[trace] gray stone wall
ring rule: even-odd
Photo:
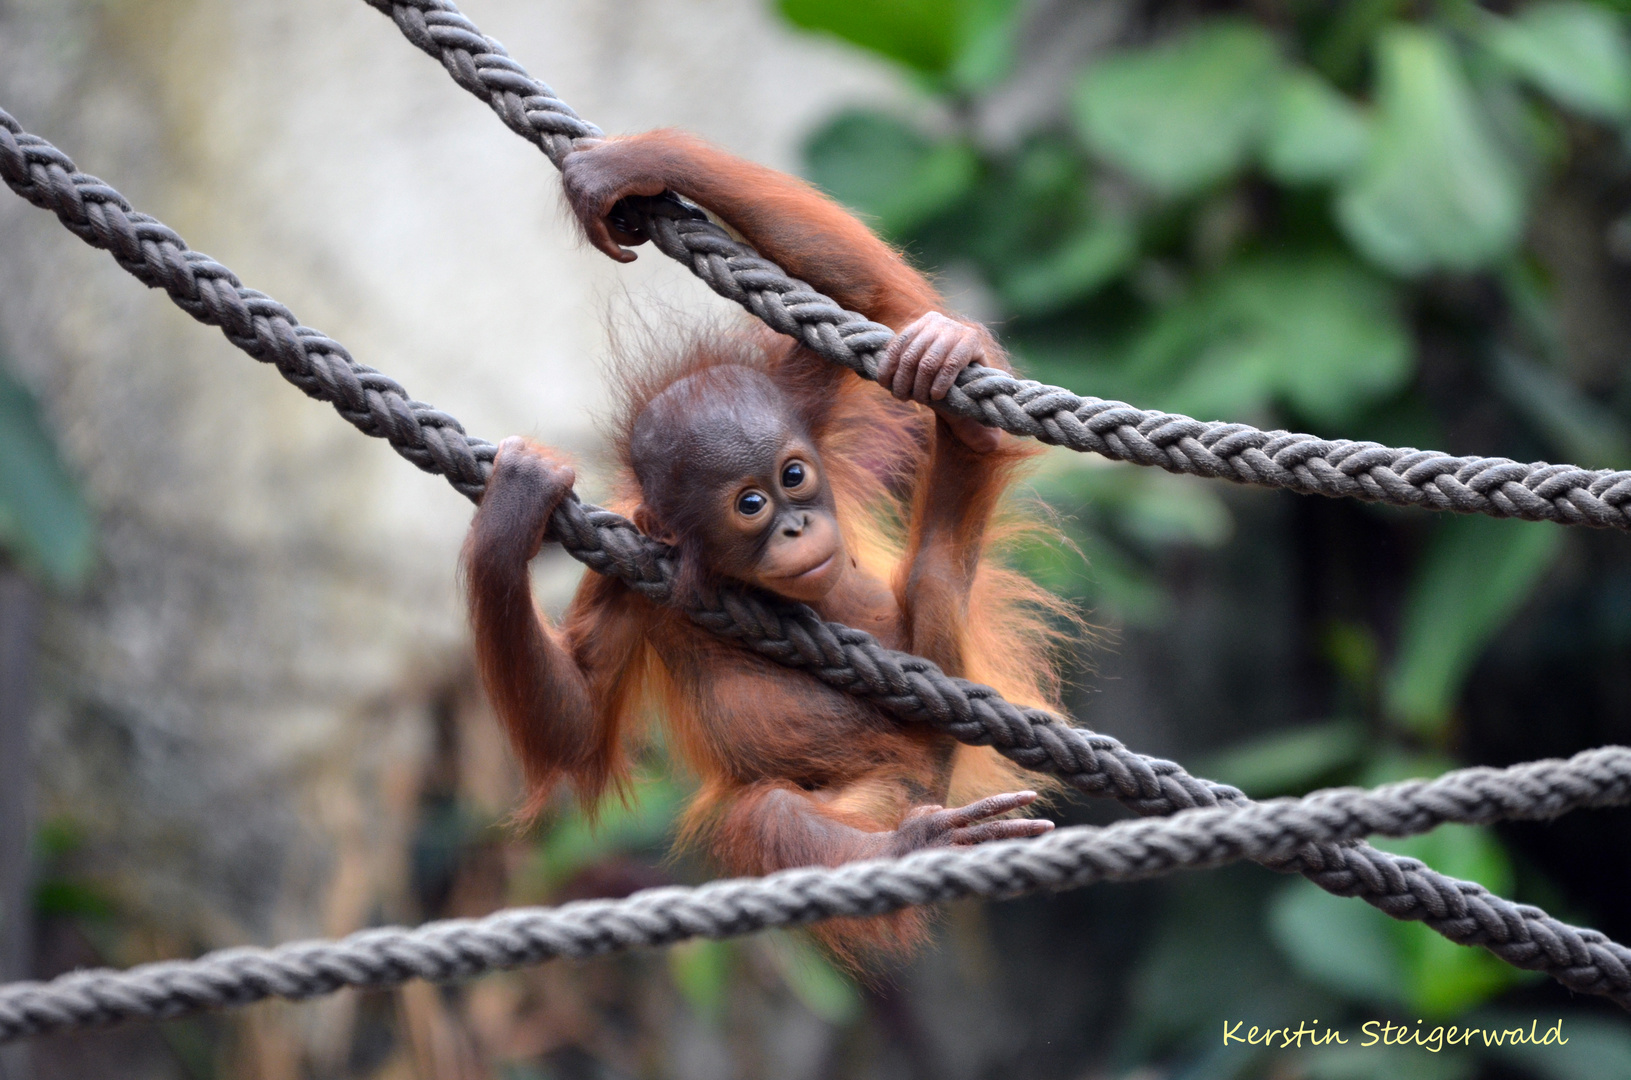
[[[0,197],[0,345],[42,401],[98,513],[100,566],[83,596],[49,600],[42,620],[35,756],[41,819],[72,826],[75,865],[111,892],[128,933],[102,944],[107,962],[125,963],[209,947],[343,933],[381,918],[403,918],[406,848],[439,708],[469,698],[468,649],[454,567],[470,504],[250,360],[9,192]],[[625,270],[580,246],[560,207],[554,170],[361,1],[276,0],[0,0],[0,102],[22,122],[297,314],[487,438],[525,432],[587,459],[590,497],[608,311],[719,310],[719,300],[655,252]],[[578,109],[610,131],[681,125],[773,166],[794,166],[799,136],[844,100],[895,94],[892,76],[831,44],[790,34],[759,0],[642,2],[486,0],[468,13]],[[258,1030],[298,1061],[325,1040],[324,1010],[261,1012]],[[550,604],[564,600],[577,569],[550,563],[542,590]]]

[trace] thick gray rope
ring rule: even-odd
[[[1575,808],[1617,806],[1631,802],[1631,748],[1603,747],[1571,758],[1528,763],[1505,769],[1474,768],[1375,789],[1331,789],[1304,797],[1233,807],[1190,810],[1169,818],[1060,829],[1039,839],[930,850],[899,858],[784,871],[767,877],[643,891],[625,899],[576,902],[555,908],[516,908],[483,918],[433,922],[414,929],[374,928],[342,939],[218,951],[193,961],[161,962],[121,971],[80,971],[53,980],[0,986],[0,1041],[133,1019],[158,1020],[275,997],[299,1000],[349,987],[384,988],[417,978],[448,982],[560,957],[584,957],[698,937],[721,938],[841,916],[868,916],[961,897],[1004,898],[1101,882],[1146,879],[1179,870],[1215,867],[1243,859],[1273,863],[1310,844],[1332,846],[1372,834],[1411,836],[1445,823],[1551,818]],[[1601,934],[1581,930],[1578,946],[1552,937],[1531,940],[1530,955],[1598,969],[1619,959]],[[1461,885],[1462,908],[1428,920],[1467,920],[1489,894],[1471,883]],[[1597,991],[1631,1004],[1622,984]],[[1420,873],[1421,863],[1404,859],[1404,874]]]
[[[283,304],[242,285],[235,274],[208,256],[190,249],[175,231],[134,208],[111,186],[78,171],[70,158],[0,110],[0,178],[26,200],[52,212],[85,242],[110,251],[121,266],[205,324],[221,327],[230,342],[276,369],[310,396],[332,403],[342,416],[366,433],[384,439],[423,470],[444,475],[460,491],[477,500],[490,472],[494,444],[466,434],[457,420],[412,398],[397,382],[354,360],[341,344],[299,322]],[[867,633],[821,620],[810,608],[759,595],[725,591],[691,614],[700,624],[783,663],[809,671],[829,684],[865,697],[903,718],[935,724],[967,742],[993,745],[1022,765],[1055,773],[1089,794],[1114,794],[1147,815],[1240,798],[1239,791],[1182,777],[1177,766],[1132,754],[1114,740],[1066,726],[1048,712],[1011,705],[987,687],[946,676],[931,662],[883,648]],[[641,534],[627,518],[580,502],[573,495],[552,518],[551,533],[575,557],[600,573],[615,575],[655,602],[671,603],[673,570],[667,547]]]
[[[329,402],[359,430],[386,439],[405,457],[476,499],[491,468],[493,445],[465,434],[457,420],[412,399],[396,382],[353,360],[342,346],[297,320],[283,305],[243,286],[228,269],[192,249],[171,229],[135,209],[113,188],[76,170],[71,159],[0,111],[0,175],[20,196],[57,214],[76,236],[113,253],[119,264],[202,322],[221,327],[230,341],[256,358],[270,363],[309,395]],[[1113,797],[1143,815],[1168,814],[1183,808],[1245,803],[1238,789],[1193,777],[1174,763],[1137,754],[1110,737],[1072,726],[1050,713],[1009,703],[989,687],[948,676],[928,660],[883,648],[867,633],[821,620],[809,607],[739,591],[724,591],[687,613],[708,629],[874,703],[902,719],[929,723],[970,744],[990,745],[1025,767],[1052,773],[1082,793]],[[1399,919],[1425,920],[1459,943],[1481,945],[1523,967],[1536,940],[1560,940],[1547,971],[1577,990],[1606,984],[1614,993],[1627,990],[1631,953],[1612,943],[1613,963],[1582,969],[1577,958],[1587,956],[1581,932],[1540,912],[1485,894],[1468,908],[1467,884],[1365,845],[1308,847],[1272,868],[1301,873],[1334,894],[1359,897]],[[668,548],[646,537],[623,517],[579,502],[574,495],[551,518],[551,533],[572,555],[599,572],[614,574],[653,601],[673,602]]]
[[[285,306],[257,291],[244,287],[235,274],[205,254],[190,249],[177,233],[151,216],[137,212],[119,192],[95,177],[79,172],[70,158],[45,140],[27,133],[6,111],[0,109],[0,176],[13,191],[38,207],[53,211],[68,229],[93,246],[109,251],[121,267],[150,287],[164,290],[177,305],[200,322],[221,328],[229,341],[258,360],[274,364],[286,379],[312,397],[331,403],[345,419],[367,434],[385,439],[403,456],[428,472],[440,474],[471,499],[480,499],[496,448],[489,443],[469,437],[456,419],[411,398],[397,382],[352,359],[343,346],[297,320]]]
[[[1003,430],[1071,449],[1184,473],[1306,493],[1457,512],[1631,529],[1631,472],[1445,454],[1194,419],[1091,397],[976,365],[962,373],[945,401],[950,411]],[[742,305],[773,328],[798,340],[824,357],[872,380],[893,331],[843,308],[672,198],[626,200],[625,218],[666,254],[685,264],[717,293]],[[600,130],[582,120],[447,0],[366,0],[391,18],[412,44],[441,62],[458,84],[490,105],[512,131],[539,145],[558,168],[575,138],[598,137]]]

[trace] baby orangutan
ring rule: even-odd
[[[640,241],[607,219],[623,197],[673,191],[712,211],[760,252],[842,304],[898,331],[879,374],[882,390],[758,324],[697,339],[669,356],[650,359],[632,380],[617,437],[631,489],[626,508],[643,531],[674,546],[681,601],[719,584],[744,585],[808,604],[824,618],[864,629],[888,647],[924,656],[949,673],[989,682],[1011,699],[1051,706],[1056,691],[1040,607],[1057,607],[1020,577],[982,560],[995,507],[1029,450],[996,430],[928,410],[972,361],[1007,369],[1005,355],[985,328],[940,313],[944,303],[927,280],[849,213],[798,179],[737,159],[688,135],[663,131],[598,143],[567,156],[563,172],[569,202],[592,245],[624,262]],[[707,633],[677,609],[654,606],[614,579],[587,574],[558,630],[536,612],[527,567],[575,473],[543,447],[513,437],[502,444],[464,551],[469,603],[483,681],[522,763],[529,791],[522,816],[540,812],[557,780],[569,779],[587,806],[626,777],[625,737],[638,715],[659,716],[673,747],[702,781],[683,828],[726,873],[750,874],[1044,833],[1051,822],[1005,816],[1035,801],[1020,769],[990,750],[897,721],[879,708]],[[924,931],[920,913],[827,925],[822,939],[850,957],[909,948]]]

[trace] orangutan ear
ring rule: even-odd
[[[678,538],[672,531],[665,528],[659,523],[655,515],[642,503],[633,512],[631,518],[636,527],[644,534],[663,543],[673,546],[677,544]]]

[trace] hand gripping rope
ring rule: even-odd
[[[1179,870],[1221,866],[1243,858],[1272,862],[1301,846],[1335,844],[1368,834],[1413,835],[1447,821],[1483,823],[1506,818],[1545,818],[1577,807],[1622,805],[1631,801],[1631,749],[1605,746],[1564,761],[1539,761],[1502,770],[1475,768],[1372,790],[1340,789],[1236,808],[1193,809],[1169,818],[1059,829],[1038,839],[923,851],[901,858],[784,871],[764,878],[717,881],[703,886],[650,889],[623,900],[582,901],[553,908],[514,908],[484,918],[437,921],[414,929],[374,928],[341,939],[219,951],[191,961],[153,963],[124,971],[82,971],[47,982],[0,986],[0,1041],[136,1019],[160,1020],[203,1010],[241,1006],[273,996],[296,1000],[332,993],[344,987],[383,989],[416,978],[448,982],[561,957],[584,957],[698,937],[724,938],[767,928],[797,926],[828,917],[877,915],[912,905],[972,896],[998,897],[1155,877]],[[1583,941],[1549,937],[1534,945],[1563,959],[1578,945],[1601,951],[1602,937],[1587,931]],[[1499,924],[1501,917],[1470,902],[1461,917]],[[1572,955],[1584,967],[1601,962],[1588,951]]]
[[[970,368],[948,398],[952,410],[1018,434],[1142,464],[1305,492],[1565,523],[1628,527],[1631,473],[1443,455],[1198,421],[1093,399],[982,368]],[[0,111],[0,175],[15,192],[41,207],[202,322],[221,327],[229,340],[406,457],[478,500],[496,449],[345,351],[153,219]],[[1112,797],[1145,816],[1210,807],[1229,814],[1257,808],[1237,789],[1190,776],[1177,764],[1133,753],[1113,738],[1072,726],[1053,714],[1008,703],[988,687],[947,676],[927,660],[882,648],[869,634],[822,620],[807,607],[744,591],[723,591],[688,613],[698,624],[912,721],[930,723],[966,742],[991,746],[1025,766],[1055,774],[1085,794]],[[1054,877],[1015,887],[985,883],[913,900],[862,891],[842,906],[803,908],[801,914],[651,936],[613,935],[594,947],[526,947],[512,957],[441,969],[430,961],[352,979],[271,977],[273,957],[353,956],[357,949],[427,948],[485,926],[554,926],[565,913],[592,910],[597,918],[639,917],[673,898],[754,886],[827,874],[849,883],[849,866],[835,871],[795,870],[756,882],[727,882],[695,890],[658,890],[622,901],[502,914],[477,923],[434,924],[420,931],[372,930],[340,942],[213,954],[202,960],[64,977],[119,997],[39,1025],[8,1020],[15,1001],[44,1002],[65,980],[0,989],[0,1040],[85,1023],[172,1015],[275,995],[301,998],[346,985],[383,985],[415,976],[453,978],[538,960],[876,911],[958,895],[1001,895],[1125,876]],[[1361,897],[1397,918],[1420,920],[1459,943],[1482,945],[1516,965],[1546,971],[1573,988],[1631,1004],[1631,949],[1400,857],[1352,841],[1364,831],[1340,839],[1311,834],[1300,844],[1247,847],[1230,856],[1304,874],[1330,892]],[[784,273],[674,198],[656,198],[621,207],[631,223],[720,292],[826,357],[871,377],[893,332],[848,311]],[[369,0],[505,121],[559,164],[575,139],[599,135],[447,2],[389,3]],[[573,497],[551,518],[550,536],[592,569],[615,575],[655,602],[671,603],[673,569],[666,547],[640,534],[628,520]],[[1542,795],[1551,815],[1593,799],[1574,780],[1570,799]],[[984,850],[911,855],[967,858]],[[162,967],[148,982],[121,982]],[[1533,806],[1497,813],[1533,817]],[[1166,868],[1216,864],[1178,860]]]

